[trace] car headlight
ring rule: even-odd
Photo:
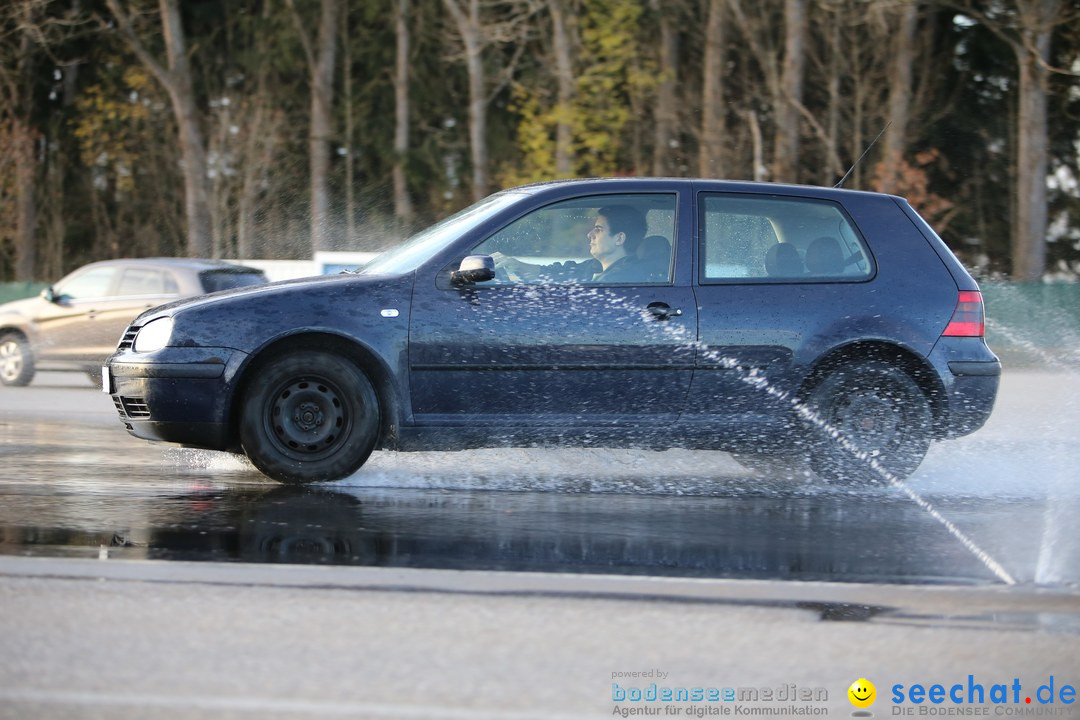
[[[173,321],[171,317],[156,319],[148,323],[138,331],[133,344],[133,350],[137,352],[150,352],[158,350],[166,346],[170,338],[173,327]]]

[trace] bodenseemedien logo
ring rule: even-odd
[[[823,717],[828,715],[829,694],[825,687],[807,687],[789,683],[772,686],[696,685],[684,685],[668,681],[669,673],[653,669],[645,671],[616,671],[612,673],[611,696],[613,703],[612,714],[622,717],[645,715],[678,716],[688,718],[701,718],[713,716],[757,716],[771,718]],[[626,678],[658,679],[643,685],[636,682],[627,683]]]
[[[876,698],[876,688],[871,682],[864,678],[860,678],[849,686],[847,694],[849,699],[853,706],[859,709],[851,714],[855,717],[872,717],[873,713],[867,710],[874,702]]]

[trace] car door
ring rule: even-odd
[[[873,260],[843,208],[835,202],[805,197],[741,193],[700,192],[697,197],[698,264],[695,289],[699,311],[700,355],[683,424],[720,422],[752,433],[761,424],[783,422],[790,414],[790,392],[796,389],[815,353],[836,343],[843,328],[843,316],[866,302],[865,284],[874,274]]]
[[[690,282],[689,248],[679,246],[690,227],[688,192],[680,191],[576,197],[538,207],[488,237],[465,240],[458,255],[511,253],[532,266],[547,268],[538,279],[518,280],[502,275],[493,281],[454,287],[448,278],[460,257],[435,273],[417,275],[410,327],[409,367],[413,417],[418,424],[451,425],[505,424],[519,425],[593,426],[615,423],[671,424],[683,409],[692,374],[696,335],[696,309]],[[589,262],[587,230],[595,224],[597,208],[628,205],[643,209],[649,233],[666,236],[674,244],[662,272],[651,280],[593,281],[589,272],[569,279],[559,273],[579,269]]]
[[[64,278],[53,287],[53,300],[43,304],[34,321],[37,332],[36,352],[41,359],[71,361],[85,358],[89,348],[96,348],[101,344],[95,337],[94,320],[103,304],[107,302],[119,268],[112,265],[92,265],[81,269]]]

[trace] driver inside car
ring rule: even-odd
[[[513,282],[533,281],[546,279],[563,282],[631,283],[648,281],[649,273],[636,256],[636,249],[646,233],[646,222],[644,216],[636,209],[627,205],[612,205],[599,208],[592,228],[586,234],[592,259],[579,263],[572,261],[542,265],[527,263],[499,252],[492,253],[497,269],[502,269]]]

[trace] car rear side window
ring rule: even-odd
[[[160,270],[149,268],[125,268],[122,272],[117,292],[117,296],[161,296],[178,294],[178,287],[176,282],[169,273]]]
[[[700,206],[701,282],[761,282],[858,281],[872,276],[873,268],[869,253],[847,216],[837,203],[817,199],[739,194],[702,194]]]
[[[263,284],[268,281],[262,272],[254,272],[227,270],[213,270],[200,272],[200,278],[204,291],[208,293],[229,289]]]

